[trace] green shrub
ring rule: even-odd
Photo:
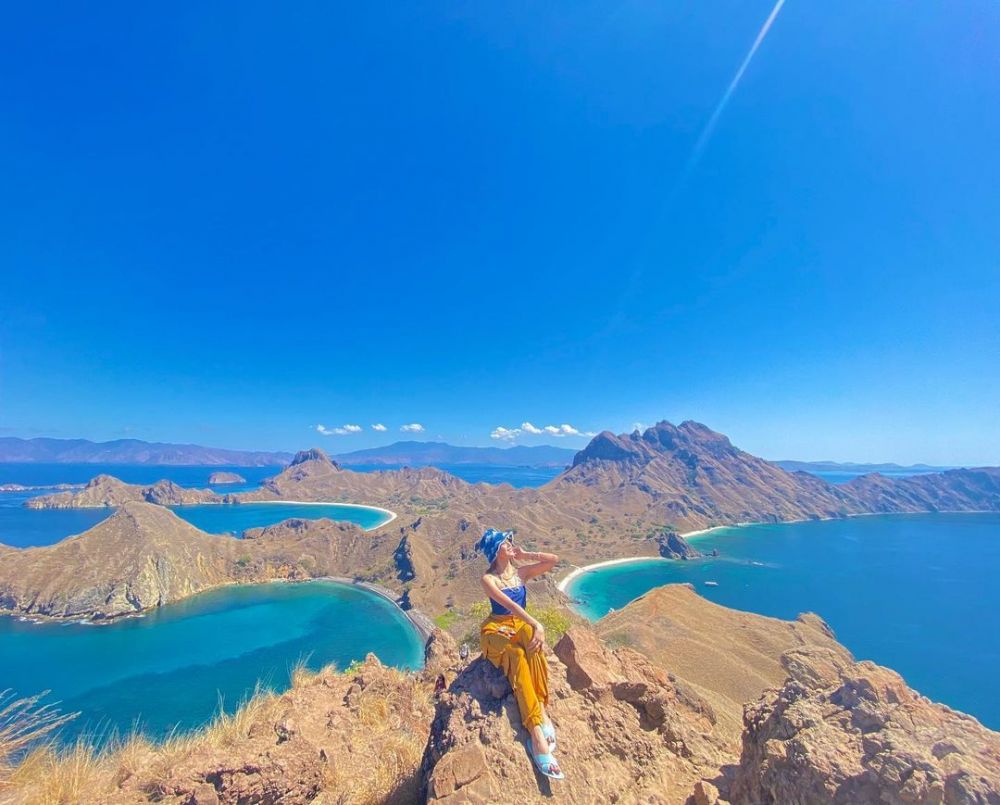
[[[490,604],[487,601],[479,600],[472,603],[469,608],[469,615],[478,620],[485,619],[490,614],[491,610]]]
[[[454,610],[449,610],[435,617],[434,621],[437,626],[443,630],[449,629],[460,617],[458,612]]]
[[[538,608],[529,605],[527,609],[528,614],[538,620],[545,630],[547,641],[550,645],[559,640],[571,626],[568,616],[560,609],[553,607]]]

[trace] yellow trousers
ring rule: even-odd
[[[511,685],[518,703],[523,725],[529,730],[543,722],[542,706],[548,703],[547,663],[541,647],[530,652],[526,649],[533,635],[533,629],[529,624],[513,615],[491,615],[481,626],[481,653],[495,666],[503,671]]]

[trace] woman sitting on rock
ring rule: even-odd
[[[541,773],[553,779],[564,779],[553,753],[556,745],[554,728],[545,711],[548,702],[547,663],[542,649],[545,635],[543,626],[526,611],[526,582],[552,569],[559,559],[554,554],[525,551],[512,543],[513,533],[488,529],[476,544],[475,549],[483,553],[490,565],[488,572],[482,577],[482,585],[490,600],[492,614],[483,623],[481,629],[481,649],[484,656],[505,674],[513,689],[524,725],[530,734],[529,749],[534,763]],[[519,568],[515,567],[514,561],[532,562]]]

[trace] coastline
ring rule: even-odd
[[[557,583],[557,589],[567,595],[566,589],[573,580],[586,573],[605,567],[641,561],[659,560],[664,558],[659,556],[636,556],[624,558],[606,560],[582,566],[578,566]],[[677,534],[685,540],[702,537],[718,530],[754,525],[756,523],[738,523],[740,524],[716,526]]]
[[[847,515],[842,517],[802,518],[793,520],[775,521],[741,522],[728,525],[721,525],[677,534],[685,540],[693,539],[697,540],[719,530],[744,528],[752,526],[769,525],[786,525],[807,522],[823,522],[864,517],[883,516],[887,517],[944,514],[998,514],[993,510],[942,510],[936,511],[886,512],[866,512]],[[567,590],[572,581],[586,573],[606,567],[620,564],[652,560],[672,561],[659,556],[636,556],[624,558],[605,560],[575,568],[556,584],[556,588],[569,598]]]
[[[406,610],[401,606],[391,590],[373,583],[349,577],[326,576],[301,579],[279,578],[249,582],[229,581],[221,583],[160,606],[103,618],[96,618],[84,616],[61,616],[36,613],[25,613],[14,610],[0,609],[0,618],[13,618],[22,622],[34,624],[108,626],[131,619],[141,618],[163,606],[170,606],[203,594],[231,587],[241,587],[272,584],[306,584],[319,581],[329,581],[340,584],[361,587],[393,604],[417,632],[425,648],[434,628],[432,621],[422,612],[416,609]]]
[[[389,516],[384,522],[362,530],[366,531],[374,531],[394,521],[399,516],[396,512],[378,506],[331,501],[306,501],[282,500],[263,500],[241,501],[237,504],[221,504],[225,505],[283,504],[314,506],[337,506],[378,511]]]

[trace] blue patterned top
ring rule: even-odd
[[[517,582],[514,586],[501,588],[501,591],[515,603],[522,608],[526,608],[526,587],[519,576],[514,576]],[[493,615],[508,615],[513,614],[505,607],[490,597],[491,610]]]

